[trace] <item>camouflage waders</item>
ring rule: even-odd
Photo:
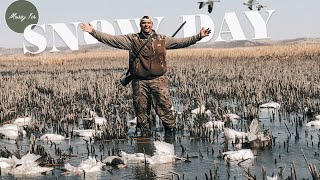
[[[151,109],[151,104],[152,104],[164,127],[167,128],[175,128],[175,120],[173,116],[173,113],[171,109],[171,104],[169,91],[168,86],[168,80],[166,76],[161,76],[154,79],[148,80],[135,79],[132,81],[133,95],[133,103],[137,119],[137,128],[140,128],[142,132],[143,130],[150,131],[150,127],[148,127],[149,121],[149,116]]]

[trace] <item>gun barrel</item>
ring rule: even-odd
[[[176,31],[171,37],[174,37],[181,29],[186,23],[186,21],[184,21]]]

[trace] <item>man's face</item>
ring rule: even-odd
[[[140,24],[141,30],[146,33],[148,33],[152,31],[153,23],[152,21],[147,19],[148,20],[142,20]]]

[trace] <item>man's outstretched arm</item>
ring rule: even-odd
[[[178,38],[166,37],[166,49],[175,49],[187,47],[194,44],[198,41],[199,41],[203,38],[207,36],[211,33],[211,30],[209,28],[205,29],[206,28],[202,28],[198,34],[190,37],[182,38]]]
[[[84,32],[88,32],[89,33],[95,38],[99,41],[103,43],[112,47],[121,49],[130,50],[131,48],[131,41],[129,35],[118,35],[116,36],[101,32],[94,29],[91,24],[87,23],[82,23],[81,22],[80,27]]]

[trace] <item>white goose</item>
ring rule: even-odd
[[[252,149],[240,149],[242,150],[234,151],[229,151],[222,153],[223,159],[231,161],[237,161],[241,160],[254,159],[254,156],[251,150]]]
[[[19,117],[14,120],[13,124],[15,124],[19,126],[23,126],[28,125],[32,122],[32,117],[30,116],[26,117]]]
[[[255,1],[257,0],[246,0],[246,2],[242,4],[248,6],[249,10],[253,10],[253,5],[259,4]]]
[[[162,164],[175,162],[176,157],[174,153],[174,148],[173,144],[170,144],[165,142],[159,141],[154,141],[155,151],[154,156],[150,157],[152,158],[147,159],[147,162],[152,165],[158,164]]]
[[[40,139],[40,140],[44,140],[43,141],[45,140],[50,141],[62,141],[66,139],[64,136],[56,134],[45,134],[41,136]]]
[[[213,9],[214,3],[215,2],[221,2],[218,0],[207,0],[209,1],[204,1],[198,2],[199,4],[199,9],[203,8],[205,5],[208,5],[208,12],[211,13]]]
[[[8,158],[0,158],[0,166],[1,170],[6,170],[4,171],[11,170],[11,168],[13,168],[15,164],[15,161],[10,157]]]
[[[241,132],[228,128],[224,128],[224,137],[228,140],[232,140],[237,138],[242,139],[246,139],[248,135],[249,134],[245,132]]]
[[[98,131],[91,129],[86,129],[82,130],[73,130],[74,133],[76,133],[74,134],[78,136],[87,138],[94,137],[94,135],[101,135],[102,133],[102,131],[100,130],[96,130]]]
[[[224,114],[223,117],[224,118],[233,122],[234,122],[241,119],[241,117],[240,116],[236,114],[228,113],[229,114]]]
[[[22,131],[22,127],[17,126],[19,125],[13,124],[6,124],[1,127],[0,128],[0,134],[2,134],[8,138],[14,140],[16,140],[19,136],[22,137],[27,133],[23,130]]]
[[[280,108],[280,104],[276,102],[267,102],[269,103],[265,103],[259,106],[261,108],[270,108],[279,109]]]
[[[259,132],[260,128],[259,129],[259,124],[257,119],[253,119],[249,127],[249,132],[241,132],[228,128],[224,128],[224,135],[227,140],[231,140],[237,138],[247,140],[250,142],[255,140],[258,139],[261,141],[266,141],[266,140],[263,133]],[[268,140],[270,140],[269,138]]]
[[[174,148],[173,144],[165,143],[167,142],[158,141],[154,141],[155,151],[153,156],[152,157],[148,155],[141,153],[139,153],[129,154],[122,151],[120,152],[120,156],[124,158],[129,163],[144,163],[146,160],[146,163],[153,165],[160,164],[171,163],[175,161],[176,157],[174,154]]]
[[[97,172],[101,172],[103,167],[105,164],[101,162],[96,160],[96,158],[93,158],[89,156],[90,157],[86,160],[81,162],[79,166],[77,167],[70,165],[69,163],[65,164],[65,168],[70,172],[76,174],[80,174],[84,172],[89,173]]]
[[[257,4],[256,7],[259,12],[262,8],[267,7],[265,5]]]
[[[307,123],[306,124],[307,127],[318,126],[320,126],[320,120],[315,120],[311,121]]]
[[[54,168],[50,167],[41,167],[38,162],[35,162],[42,156],[28,153],[20,159],[17,159],[14,155],[12,158],[15,162],[15,167],[10,170],[9,173],[9,174],[16,175],[29,175],[38,174],[50,171]]]
[[[135,164],[144,163],[145,159],[149,159],[150,157],[149,155],[142,153],[136,153],[130,154],[123,151],[120,151],[120,156],[125,159],[126,162],[129,163]]]
[[[107,123],[107,119],[103,117],[99,117],[95,111],[90,111],[90,115],[93,119],[96,125],[102,125]]]

